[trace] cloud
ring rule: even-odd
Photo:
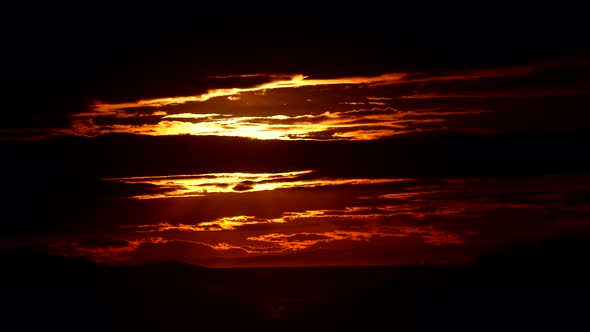
[[[120,188],[113,195],[121,195],[126,192],[129,197],[140,199],[150,199],[201,196],[212,193],[245,192],[293,188],[309,188],[327,186],[373,184],[397,182],[403,180],[399,179],[328,178],[316,176],[311,170],[277,173],[245,173],[241,172],[231,173],[218,173],[172,176],[113,178],[104,179],[107,188]],[[138,194],[133,194],[136,189]]]
[[[371,101],[377,101],[390,100],[393,98],[389,97],[381,97],[371,96],[367,96],[367,99]]]
[[[194,232],[198,233],[216,231],[260,231],[297,228],[318,229],[328,227],[334,230],[320,232],[270,233],[245,238],[246,242],[232,245],[248,252],[267,253],[307,249],[320,243],[344,240],[363,241],[369,241],[373,236],[386,237],[398,237],[411,236],[421,238],[427,243],[435,245],[444,244],[458,244],[463,243],[462,237],[467,234],[472,235],[478,232],[457,229],[447,230],[430,225],[426,226],[413,225],[411,219],[395,218],[399,216],[409,216],[416,219],[424,219],[426,215],[434,215],[450,217],[462,216],[465,210],[454,210],[453,206],[438,206],[434,209],[425,209],[420,205],[414,204],[408,206],[406,201],[404,205],[347,207],[341,210],[310,210],[299,212],[284,212],[280,218],[262,218],[254,216],[244,216],[224,217],[211,221],[198,223],[194,225],[161,223],[156,225],[140,225],[134,227],[138,233],[146,232],[164,234],[171,232]],[[273,227],[259,228],[249,227],[258,224],[274,225]],[[495,204],[488,204],[488,208],[493,209]],[[255,245],[249,244],[248,241],[258,243]],[[273,245],[269,247],[264,244],[269,243]]]
[[[131,244],[129,241],[121,239],[108,239],[86,238],[82,238],[76,243],[79,248],[91,249],[98,248],[114,248],[127,247]]]
[[[287,234],[273,233],[260,236],[246,238],[247,240],[259,242],[269,242],[276,245],[279,249],[278,252],[293,251],[303,250],[319,244],[329,242],[341,240],[352,240],[354,241],[367,240],[373,235],[369,232],[333,231],[335,232],[313,233],[309,233],[305,232],[301,233]]]
[[[404,95],[397,97],[404,99],[423,99],[446,98],[526,98],[548,96],[559,96],[576,95],[589,94],[588,89],[584,89],[560,88],[561,87],[549,88],[544,87],[536,88],[529,88],[519,90],[517,89],[512,89],[509,91],[481,91],[462,93],[441,93],[443,92],[435,93],[419,93],[408,95]]]
[[[457,108],[446,112],[429,110],[404,112],[388,107],[383,108],[361,109],[348,111],[326,112],[315,115],[310,114],[293,116],[281,115],[263,116],[237,116],[214,114],[201,114],[183,113],[163,116],[153,123],[142,122],[135,124],[114,123],[110,125],[96,126],[93,122],[88,123],[78,122],[78,128],[74,133],[81,135],[95,135],[110,132],[126,132],[149,135],[172,135],[179,134],[233,136],[247,137],[259,139],[281,139],[285,140],[302,139],[332,139],[373,140],[391,136],[395,134],[427,129],[441,129],[441,125],[433,127],[431,124],[444,122],[448,116],[455,115],[478,114],[488,112],[480,109],[463,109]]]
[[[153,200],[115,200],[109,203],[109,211],[90,210],[79,218],[92,225],[76,224],[84,232],[61,234],[53,232],[50,242],[53,252],[68,255],[84,255],[103,262],[150,261],[149,255],[161,248],[168,253],[154,254],[159,259],[175,257],[174,251],[191,263],[222,265],[241,259],[256,261],[255,256],[288,255],[326,250],[355,251],[365,247],[377,246],[388,252],[392,250],[412,251],[415,246],[447,247],[456,246],[475,254],[517,238],[536,236],[542,237],[583,228],[590,212],[587,207],[588,178],[561,176],[544,176],[524,179],[511,178],[407,179],[395,182],[351,185],[347,187],[309,188],[303,191],[294,188],[273,192],[227,192],[209,196]],[[264,179],[281,181],[285,174],[268,173]]]
[[[174,260],[179,260],[184,262],[206,266],[214,265],[214,262],[220,259],[225,259],[242,256],[246,253],[242,249],[220,246],[224,249],[214,249],[213,246],[193,241],[169,241],[165,242],[144,242],[128,255],[124,257],[123,264],[136,264],[158,262],[164,262]]]
[[[66,256],[84,256],[94,261],[111,263],[126,259],[129,254],[133,253],[144,244],[156,244],[167,243],[168,241],[160,237],[152,237],[148,238],[142,238],[134,240],[112,239],[93,239],[85,238],[75,241],[63,241],[51,244],[49,249],[51,254],[58,254]]]
[[[209,135],[291,140],[305,139],[320,140],[374,140],[395,135],[427,130],[475,130],[483,133],[498,130],[494,128],[481,129],[476,125],[453,121],[455,115],[490,113],[491,108],[482,101],[472,101],[476,99],[563,97],[578,98],[587,94],[587,61],[572,61],[562,67],[558,61],[545,60],[520,66],[423,72],[386,73],[381,75],[322,78],[311,78],[300,74],[294,75],[259,74],[210,76],[207,80],[223,82],[203,93],[191,96],[158,98],[120,103],[97,103],[93,109],[71,115],[71,127],[45,131],[45,137],[55,135],[74,135],[95,136],[110,133],[130,133],[144,135]],[[454,114],[430,114],[422,119],[406,118],[410,109],[417,110],[415,103],[423,103],[426,109],[446,107],[456,109]],[[383,113],[381,118],[351,111],[351,107],[380,107]],[[397,113],[387,115],[390,108],[394,108]],[[480,116],[473,116],[469,121],[475,121]]]
[[[126,103],[115,104],[97,103],[94,108],[97,112],[109,112],[123,108],[140,107],[160,107],[172,104],[181,104],[189,102],[202,102],[217,97],[226,96],[233,96],[245,92],[263,91],[275,89],[296,88],[310,86],[343,85],[385,85],[411,83],[440,82],[463,80],[478,80],[487,78],[524,76],[558,68],[563,69],[563,62],[546,60],[532,64],[501,68],[462,70],[439,74],[425,73],[420,74],[398,73],[388,73],[377,76],[330,78],[325,79],[317,78],[310,78],[301,74],[289,75],[271,75],[261,74],[224,76],[219,78],[246,77],[269,77],[270,81],[256,86],[240,88],[213,89],[204,94],[192,96],[149,99]],[[572,61],[565,68],[574,69],[588,65],[587,61]],[[373,101],[386,100],[390,97],[371,97]]]
[[[253,184],[255,183],[251,181],[246,181],[237,184],[231,188],[235,191],[244,191],[253,190],[254,188]]]
[[[200,95],[180,97],[158,98],[155,99],[141,100],[134,102],[114,104],[106,104],[98,103],[93,107],[97,113],[108,112],[124,108],[141,107],[160,107],[172,104],[183,104],[189,102],[202,102],[217,97],[225,97],[234,96],[240,93],[245,92],[262,91],[270,89],[291,88],[309,86],[334,85],[351,84],[362,84],[389,83],[401,80],[407,74],[398,74],[392,73],[373,77],[353,77],[329,79],[310,79],[302,74],[293,75],[287,78],[281,77],[270,82],[253,87],[243,88],[214,89]]]
[[[99,181],[96,187],[96,194],[98,198],[128,197],[143,196],[152,196],[165,197],[170,194],[184,189],[183,185],[177,184],[161,184],[161,185],[143,182],[106,181]]]
[[[133,229],[136,229],[138,233],[161,232],[166,232],[170,231],[177,232],[201,232],[222,231],[235,230],[244,226],[257,224],[270,223],[282,223],[287,221],[280,218],[270,219],[251,216],[240,215],[238,216],[223,217],[210,221],[200,222],[195,225],[181,224],[174,225],[166,222],[153,225],[145,225],[129,226]]]
[[[50,243],[92,236],[132,241],[150,237],[201,242],[216,248],[221,243],[261,254],[265,251],[281,252],[280,244],[245,240],[267,234],[325,233],[334,231],[365,232],[376,230],[389,234],[402,234],[400,230],[422,227],[421,232],[386,237],[393,242],[408,237],[419,243],[461,241],[455,245],[467,248],[477,242],[491,246],[521,236],[571,231],[576,220],[582,221],[588,218],[588,212],[582,208],[587,197],[581,194],[587,189],[585,154],[574,155],[587,144],[577,136],[563,141],[560,137],[497,135],[482,137],[464,134],[453,136],[436,135],[408,136],[401,139],[376,142],[260,142],[241,139],[220,140],[211,138],[107,136],[93,139],[64,138],[40,142],[23,142],[4,144],[6,161],[3,174],[4,192],[3,246],[46,240]],[[245,181],[253,181],[254,187],[278,189],[235,192],[232,187]],[[197,182],[221,190],[192,197],[183,194],[198,190]],[[160,186],[168,193],[178,191],[176,196],[163,199],[127,199],[139,195],[161,196]],[[577,168],[576,176],[552,177],[547,175],[559,171],[571,174]],[[310,170],[316,162],[322,166],[316,172],[300,173],[286,170]],[[102,189],[97,177],[110,179],[111,184]],[[195,188],[186,188],[182,181],[194,181]],[[40,159],[46,162],[47,168],[38,167]]]

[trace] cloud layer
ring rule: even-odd
[[[76,237],[53,242],[53,251],[65,254],[84,254],[101,261],[137,262],[155,260],[148,253],[159,251],[155,257],[180,257],[189,262],[213,266],[248,266],[273,265],[280,261],[287,264],[296,262],[301,256],[317,254],[318,263],[343,263],[350,252],[350,263],[357,259],[353,252],[361,252],[367,260],[388,264],[404,262],[411,263],[416,259],[438,262],[462,262],[474,259],[480,254],[517,239],[540,239],[577,230],[582,232],[590,230],[587,192],[590,188],[590,180],[573,177],[554,176],[521,180],[505,178],[429,179],[401,179],[384,183],[334,183],[330,188],[294,186],[262,191],[212,193],[208,196],[192,196],[146,200],[117,200],[119,208],[112,209],[110,214],[95,216],[98,223],[102,220],[112,219],[109,229],[84,238]],[[393,253],[398,249],[408,254],[401,257]],[[336,259],[338,251],[344,254]]]

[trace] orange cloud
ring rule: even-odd
[[[292,172],[276,173],[214,173],[190,175],[143,177],[109,178],[104,180],[116,181],[127,184],[139,183],[155,185],[164,189],[169,188],[169,190],[160,192],[137,195],[132,197],[138,199],[147,199],[202,196],[209,193],[248,192],[281,189],[301,187],[316,187],[338,185],[350,185],[369,184],[390,183],[404,181],[404,179],[375,179],[355,178],[349,179],[327,178],[304,179],[300,176],[312,173],[310,170]]]
[[[107,126],[97,126],[90,120],[75,120],[72,131],[80,135],[90,135],[111,132],[131,133],[149,135],[169,135],[188,134],[202,136],[206,135],[246,137],[260,139],[280,139],[284,140],[301,139],[332,139],[371,140],[406,132],[418,130],[419,126],[446,121],[442,116],[458,114],[476,114],[488,112],[484,110],[458,109],[451,111],[438,111],[434,109],[419,111],[401,111],[388,107],[336,112],[326,112],[316,115],[304,115],[290,116],[284,115],[260,116],[237,116],[213,113],[204,114],[182,113],[163,116],[156,124],[127,125],[115,124]]]
[[[408,74],[396,73],[392,73],[373,77],[356,77],[325,79],[308,79],[308,77],[301,74],[292,75],[288,77],[278,76],[276,80],[256,86],[247,88],[212,89],[202,95],[189,96],[160,98],[141,100],[134,102],[112,104],[102,103],[96,103],[92,109],[99,114],[104,114],[121,109],[126,109],[140,107],[160,107],[168,105],[172,105],[183,104],[189,102],[202,102],[217,97],[223,97],[234,96],[243,92],[251,92],[282,88],[292,88],[308,86],[330,85],[353,84],[373,84],[377,83],[384,84],[390,84],[394,82],[402,80]]]
[[[251,74],[247,75],[212,76],[212,78],[253,77],[268,77],[272,81],[251,87],[239,88],[212,89],[203,94],[197,95],[148,99],[132,102],[111,104],[97,102],[92,109],[96,112],[103,114],[121,109],[126,109],[138,107],[158,107],[181,104],[189,102],[202,102],[212,98],[234,96],[244,92],[251,92],[262,91],[271,89],[294,88],[309,86],[342,85],[382,85],[423,82],[438,81],[469,80],[476,80],[486,78],[524,76],[547,69],[564,66],[562,62],[550,61],[546,61],[529,65],[500,68],[456,71],[438,75],[399,73],[388,73],[377,76],[332,78],[324,79],[312,79],[302,74],[284,75]],[[387,97],[369,97],[370,100],[376,101],[390,99]],[[587,63],[570,63],[570,66],[579,66]]]
[[[359,231],[337,230],[317,233],[309,232],[303,232],[287,234],[277,233],[266,234],[258,236],[248,237],[247,240],[256,242],[271,243],[275,246],[274,252],[298,251],[303,250],[322,243],[347,240],[352,241],[370,241],[372,237],[400,237],[415,236],[423,238],[425,242],[432,245],[451,244],[459,244],[464,242],[458,234],[451,233],[447,231],[436,230],[432,227],[392,227],[385,229],[381,229],[375,228],[364,231]]]
[[[193,232],[201,232],[220,231],[235,230],[240,227],[246,225],[250,225],[264,223],[283,223],[287,221],[280,218],[272,219],[260,218],[252,216],[247,216],[241,215],[239,216],[224,217],[213,220],[214,221],[201,222],[194,225],[181,224],[175,225],[165,222],[154,225],[144,225],[134,226],[134,228],[139,228],[138,233],[147,232],[158,232],[175,231],[186,232],[184,231]]]
[[[433,245],[450,244],[460,244],[465,242],[460,238],[459,234],[434,229],[434,227],[430,226],[425,226],[423,227],[400,227],[399,230],[402,233],[409,236],[418,236],[423,238],[425,242]],[[477,233],[470,232],[471,235],[476,235]]]
[[[119,103],[96,102],[90,109],[71,115],[71,128],[39,129],[40,133],[20,130],[15,132],[5,129],[0,131],[10,135],[23,135],[35,139],[58,135],[94,136],[109,133],[130,133],[146,135],[174,135],[178,134],[234,136],[262,139],[292,139],[374,140],[393,135],[418,131],[450,129],[441,125],[449,114],[429,114],[429,119],[410,118],[415,115],[401,110],[390,111],[386,106],[396,99],[412,99],[511,97],[534,97],[550,95],[588,94],[586,85],[540,87],[530,86],[525,89],[512,89],[504,91],[489,91],[477,90],[472,92],[456,91],[453,84],[444,89],[422,85],[431,82],[448,82],[481,80],[491,78],[508,78],[541,75],[546,71],[558,70],[575,70],[587,66],[589,62],[575,59],[571,61],[546,61],[526,65],[502,68],[459,70],[431,73],[386,73],[381,75],[361,77],[313,78],[300,74],[277,75],[261,74],[210,76],[212,80],[240,77],[257,77],[269,79],[264,83],[247,87],[213,88],[202,94],[135,100]],[[292,91],[282,92],[285,102],[277,106],[275,118],[267,116],[246,116],[239,110],[251,109],[255,102],[266,103],[265,92],[279,89]],[[297,88],[315,87],[296,91],[310,92],[310,96],[302,96],[293,92],[302,100],[319,100],[307,115],[280,115],[283,111],[287,114],[300,114],[307,109],[301,103],[290,109],[289,94]],[[189,104],[183,107],[170,107],[175,114],[159,109],[163,107],[206,102],[215,98],[219,112],[191,113]],[[335,104],[346,108],[351,105],[376,106],[382,107],[381,117],[335,110]],[[334,100],[334,95],[326,96],[322,92],[328,88],[342,90],[339,96],[351,96],[362,90],[362,100]],[[411,84],[410,89],[389,90],[392,96],[383,96],[383,89],[377,90],[380,86]],[[474,109],[452,114],[475,114]],[[328,101],[334,103],[321,108],[317,105]],[[367,88],[374,88],[372,96],[366,96]],[[452,128],[463,130],[473,130],[483,132],[476,128]],[[248,98],[256,95],[261,98],[251,99],[248,107]],[[362,89],[350,89],[355,86]]]
[[[299,233],[287,234],[274,233],[251,237],[248,237],[247,240],[261,242],[269,242],[279,247],[278,252],[303,250],[322,242],[331,242],[341,240],[352,240],[357,241],[366,240],[373,235],[369,232],[343,231],[330,231],[332,232],[315,233],[303,232]]]
[[[278,253],[303,250],[319,244],[343,240],[360,241],[370,241],[372,237],[417,237],[432,245],[464,243],[462,237],[466,232],[457,233],[439,229],[433,226],[418,226],[408,225],[404,222],[396,222],[391,218],[405,214],[413,215],[417,213],[418,207],[401,205],[396,208],[391,206],[376,207],[350,207],[340,210],[315,210],[284,212],[280,217],[272,218],[264,218],[244,215],[220,218],[209,221],[198,222],[193,225],[162,223],[154,225],[147,225],[131,226],[139,233],[159,233],[163,236],[169,231],[178,232],[240,231],[243,226],[258,224],[286,224],[294,225],[307,221],[314,221],[329,220],[329,225],[335,225],[344,220],[355,220],[364,221],[363,226],[357,226],[357,230],[339,229],[318,232],[272,233],[246,237],[244,242],[230,244],[223,242],[206,245],[216,250],[240,249],[249,253]],[[431,214],[439,214],[438,210],[434,210]]]

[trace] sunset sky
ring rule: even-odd
[[[565,234],[587,234],[590,229],[590,50],[575,16],[557,28],[541,16],[523,22],[518,18],[477,17],[458,19],[432,16],[379,15],[367,24],[367,18],[320,16],[258,17],[227,15],[214,19],[203,13],[147,15],[89,13],[79,17],[46,16],[41,12],[3,25],[3,107],[0,136],[2,186],[1,249],[32,248],[59,255],[88,257],[97,262],[124,264],[177,260],[212,267],[465,263],[519,241],[533,242]],[[427,19],[429,29],[415,28]]]

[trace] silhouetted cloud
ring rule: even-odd
[[[243,191],[250,190],[254,189],[253,182],[251,181],[247,181],[239,183],[232,188],[235,191]]]
[[[214,250],[211,246],[197,242],[191,241],[169,241],[165,242],[146,242],[141,244],[132,254],[124,258],[124,263],[131,264],[135,264],[155,262],[164,262],[174,260],[179,260],[189,263],[207,266],[220,259],[226,258],[239,257],[244,255],[244,251],[240,249],[228,248],[224,250]]]

